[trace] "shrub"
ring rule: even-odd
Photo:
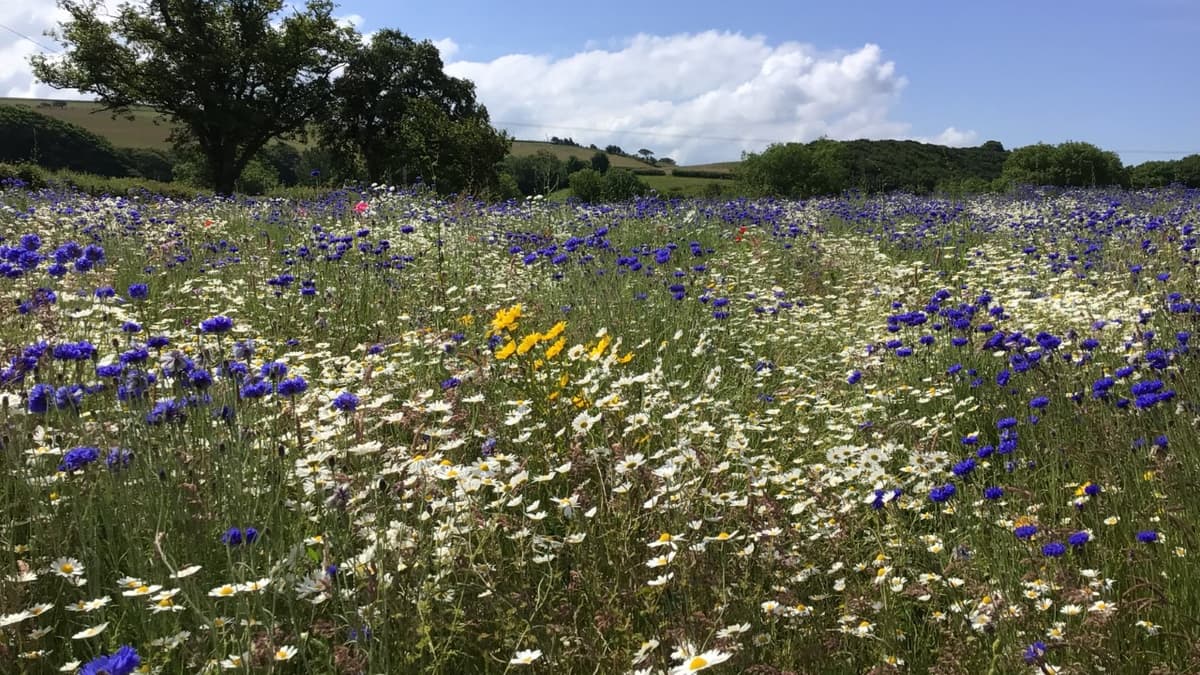
[[[609,201],[622,201],[646,194],[649,187],[631,171],[624,169],[613,169],[606,174],[605,179],[604,198]]]
[[[661,176],[666,175],[666,171],[658,168],[635,168],[630,171],[635,175],[644,176]]]
[[[568,180],[572,192],[575,197],[585,202],[596,202],[601,200],[605,197],[606,180],[600,172],[590,168],[581,170],[571,175]]]
[[[160,182],[169,182],[173,180],[174,176],[172,159],[169,154],[161,150],[146,148],[117,148],[116,153],[132,170],[136,176]]]

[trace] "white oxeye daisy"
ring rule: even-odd
[[[98,635],[106,629],[109,623],[105,622],[92,627],[91,627],[72,635],[72,639],[86,639]]]
[[[531,664],[542,656],[542,651],[537,649],[533,650],[522,650],[517,652],[509,662],[512,665],[527,665]]]
[[[275,652],[273,657],[275,661],[287,661],[293,658],[298,652],[298,648],[289,645],[281,647]]]
[[[73,558],[61,557],[52,563],[51,570],[56,574],[65,578],[81,576],[84,572],[84,566],[77,560]]]
[[[728,660],[733,654],[716,650],[709,650],[700,654],[692,656],[682,664],[674,668],[670,671],[671,675],[684,675],[701,671]]]

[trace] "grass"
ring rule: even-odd
[[[290,200],[116,199],[10,188],[0,191],[4,303],[19,310],[0,326],[0,543],[0,659],[27,673],[74,669],[128,645],[155,672],[389,673],[662,671],[876,673],[1193,672],[1200,667],[1196,522],[1200,521],[1197,354],[1194,350],[1196,194],[1180,191],[977,198],[955,203],[897,195],[847,203],[836,200],[486,205],[385,189]]]
[[[515,140],[509,153],[515,156],[525,156],[534,154],[539,151],[548,151],[563,162],[573,155],[587,164],[596,151],[589,148],[554,144],[548,142]],[[633,169],[644,168],[653,168],[652,165],[635,158],[605,153],[609,159],[611,167]]]
[[[159,149],[168,149],[171,145],[166,141],[170,131],[169,124],[155,124],[156,113],[148,109],[131,110],[132,120],[125,116],[114,118],[111,113],[101,112],[95,103],[88,101],[61,101],[26,99],[0,98],[0,105],[10,105],[27,107],[41,114],[78,125],[110,141],[114,146]]]

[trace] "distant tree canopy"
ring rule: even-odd
[[[408,185],[419,178],[445,193],[494,187],[496,178],[495,168],[508,152],[511,140],[491,127],[486,108],[477,102],[472,82],[445,74],[439,50],[429,41],[417,42],[397,30],[383,30],[352,54],[343,72],[333,85],[333,106],[321,126],[322,141],[344,168],[360,162],[369,181]]]
[[[0,162],[20,163],[29,162],[51,169],[67,169],[104,176],[118,177],[131,175],[131,164],[106,140],[74,124],[52,118],[21,106],[0,105]]]
[[[924,193],[965,184],[986,187],[1000,177],[1007,153],[999,142],[990,141],[978,147],[955,148],[912,141],[872,140],[837,141],[822,139],[807,144],[793,143],[773,145],[763,152],[746,154],[736,172],[743,190],[751,194],[803,197],[837,193],[850,189],[868,192],[906,191]]]
[[[1131,186],[1137,188],[1146,188],[1161,187],[1176,184],[1191,188],[1200,188],[1200,154],[1193,154],[1177,160],[1159,161],[1150,161],[1135,166],[1130,169],[1130,178]]]
[[[1079,187],[1129,185],[1129,177],[1118,156],[1112,152],[1104,151],[1092,144],[1081,142],[1065,142],[1054,146],[1042,143],[1018,148],[1011,152],[1003,167],[1002,178],[1009,185],[1022,184]]]
[[[175,122],[173,138],[179,145],[193,145],[204,159],[204,179],[219,192],[230,193],[243,169],[271,139],[300,132],[320,114],[329,101],[330,76],[343,61],[354,31],[339,26],[329,0],[312,0],[283,16],[284,0],[159,0],[121,5],[110,19],[96,0],[58,0],[67,17],[57,36],[64,49],[63,55],[31,57],[37,78],[57,88],[71,88],[96,95],[106,109],[120,114],[137,105],[146,105]]]
[[[31,57],[35,74],[43,83],[96,95],[104,109],[120,115],[137,106],[147,106],[173,122],[172,142],[185,164],[181,172],[225,194],[236,190],[241,173],[253,164],[256,174],[273,171],[284,184],[299,183],[301,160],[295,148],[270,141],[303,137],[312,128],[319,126],[330,166],[321,168],[343,178],[408,183],[420,176],[444,193],[496,187],[497,166],[509,149],[509,139],[491,126],[486,109],[476,102],[472,83],[445,75],[438,50],[428,42],[417,43],[396,30],[381,30],[364,46],[353,29],[338,25],[331,0],[308,0],[303,6],[285,5],[283,0],[146,0],[119,5],[113,18],[103,13],[100,0],[58,0],[67,17],[57,36],[64,49],[61,55]],[[256,179],[242,185],[261,185],[265,181]],[[148,168],[152,158],[137,158]]]

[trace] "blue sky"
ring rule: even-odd
[[[571,136],[582,143],[619,143],[628,150],[644,147],[691,162],[736,159],[742,150],[760,150],[766,141],[807,140],[816,137],[901,137],[970,145],[996,138],[1009,148],[1040,141],[1084,140],[1118,151],[1127,164],[1200,152],[1200,85],[1193,71],[1200,58],[1200,1],[1144,0],[1137,2],[835,2],[793,3],[732,0],[679,3],[609,0],[594,3],[490,2],[388,2],[381,0],[344,0],[337,10],[366,32],[389,26],[439,43],[450,72],[473,79],[495,122],[520,138]],[[0,33],[0,93],[46,93],[10,72],[18,69],[5,47],[20,40]],[[28,9],[53,0],[35,0],[19,9],[0,9],[0,22],[37,36],[50,14]]]

